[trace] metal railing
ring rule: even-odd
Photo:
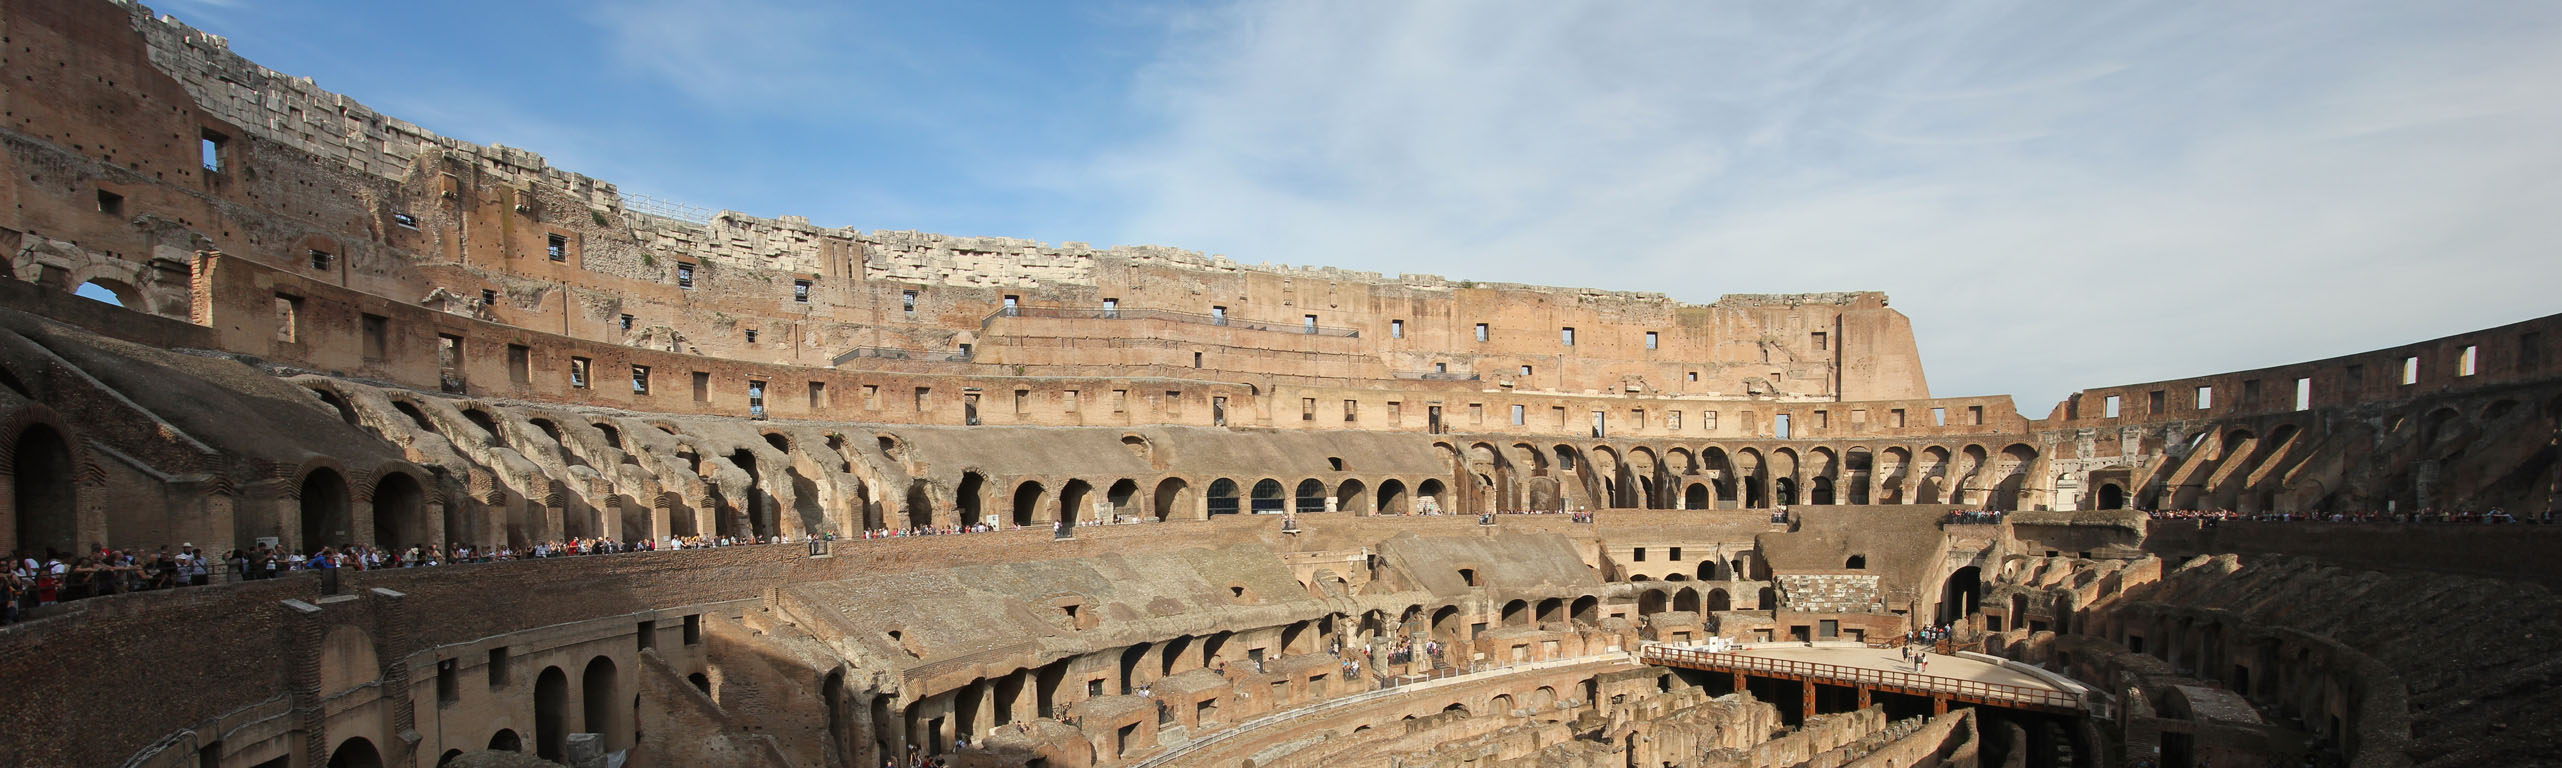
[[[1050,307],[1011,307],[998,310],[982,320],[982,331],[987,330],[997,319],[1013,317],[1061,319],[1156,320],[1228,327],[1249,330],[1349,338],[1358,338],[1359,330],[1351,328],[1251,321],[1221,316],[1150,309],[1089,309]]]
[[[968,362],[973,358],[970,350],[917,350],[883,347],[856,347],[833,358],[831,365],[841,366],[852,360],[866,358],[928,360],[950,362]]]
[[[1397,378],[1404,379],[1450,381],[1475,381],[1480,380],[1480,375],[1473,372],[1454,372],[1435,370],[1392,371],[1392,375]]]
[[[1645,646],[1640,657],[1648,663],[1712,671],[1757,673],[1813,679],[1823,682],[1944,694],[1969,701],[2078,710],[2086,705],[2077,695],[2044,688],[2004,684],[1909,672],[1869,669],[1865,668],[1660,645]]]

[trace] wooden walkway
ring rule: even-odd
[[[1808,714],[1813,714],[1815,684],[1856,688],[1860,707],[1867,707],[1872,691],[1927,697],[1934,702],[1934,711],[1944,713],[1951,702],[2079,715],[2092,709],[2076,694],[2051,687],[1995,682],[1958,677],[1753,655],[1749,652],[1712,652],[1702,649],[1651,644],[1643,649],[1640,659],[1654,665],[1734,674],[1736,690],[1743,690],[1745,679],[1752,676],[1798,681],[1806,687],[1802,701]],[[1934,657],[1943,661],[1960,661],[1954,657]],[[1853,654],[1866,649],[1843,649]]]

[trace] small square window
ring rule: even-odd
[[[795,302],[807,304],[810,300],[811,282],[807,280],[796,280],[794,284],[793,297]]]
[[[589,377],[592,359],[584,357],[572,357],[570,371],[570,383],[573,388],[584,389],[589,388]]]
[[[1390,331],[1391,338],[1403,338],[1405,334],[1405,329],[1403,319],[1391,320]]]
[[[498,303],[497,294],[494,289],[483,289],[481,292],[481,301],[484,307],[493,307]]]
[[[325,251],[310,248],[308,252],[310,267],[317,270],[326,270],[331,269],[333,261],[333,255]]]
[[[1519,367],[1519,375],[1526,377],[1533,375],[1534,367],[1526,364]]]
[[[118,194],[104,189],[96,190],[98,209],[101,213],[111,216],[122,216],[124,209],[124,197]]]
[[[1474,336],[1476,341],[1481,342],[1485,342],[1489,340],[1489,326],[1485,323],[1479,323],[1474,325]]]
[[[918,303],[918,292],[913,290],[902,291],[902,308],[905,313],[912,314],[917,311]]]
[[[676,265],[677,275],[677,281],[680,288],[690,289],[694,287],[695,269],[693,264],[680,263]]]
[[[637,395],[649,395],[651,386],[651,367],[642,365],[632,365],[631,369],[632,373],[632,392]]]
[[[755,329],[748,329],[744,331],[744,339],[747,344],[755,344],[758,339],[759,331]]]
[[[1651,330],[1644,333],[1644,345],[1646,350],[1655,350],[1659,348],[1659,333]]]
[[[619,319],[620,329],[626,331],[633,330],[635,323],[635,317],[630,314],[620,314]]]
[[[1571,327],[1565,327],[1561,329],[1561,345],[1570,347],[1575,345],[1575,329]]]
[[[557,262],[562,262],[566,260],[568,245],[567,237],[560,234],[552,234],[547,237],[546,255],[549,260]]]
[[[414,230],[419,229],[418,221],[413,215],[406,213],[395,213],[392,218],[395,224],[403,228]]]

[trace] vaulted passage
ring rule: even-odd
[[[300,486],[299,506],[303,549],[307,550],[351,544],[351,520],[347,482],[335,471],[324,467],[314,469],[307,473]]]
[[[51,427],[40,424],[27,427],[19,434],[14,452],[12,471],[17,551],[23,556],[34,556],[52,552],[70,553],[79,550],[76,494],[68,443]]]

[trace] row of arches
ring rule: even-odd
[[[1436,444],[1453,464],[1455,475],[1475,485],[1463,498],[1472,511],[1527,509],[1556,510],[1570,503],[1600,507],[1667,509],[1736,509],[1808,504],[1975,504],[2008,511],[2043,502],[2042,490],[2030,482],[2041,453],[2024,442],[1993,446],[1971,443],[1884,446],[1811,444],[1664,446],[1599,443],[1586,445],[1476,442],[1463,447],[1444,441]]]
[[[1000,497],[992,498],[990,478],[979,471],[965,472],[954,489],[954,505],[962,522],[977,523],[1003,513],[999,521],[1018,527],[1064,522],[1073,525],[1087,522],[1144,517],[1161,521],[1240,514],[1317,513],[1327,511],[1331,499],[1336,509],[1357,514],[1400,515],[1447,509],[1447,485],[1436,477],[1411,481],[1403,478],[1326,480],[1312,477],[1290,482],[1270,477],[1248,480],[1216,476],[1196,491],[1193,480],[1180,477],[1162,477],[1149,486],[1134,478],[1120,478],[1103,485],[1079,477],[1061,481],[1021,480]],[[931,495],[921,486],[912,491],[909,506],[913,524],[930,524]]]

